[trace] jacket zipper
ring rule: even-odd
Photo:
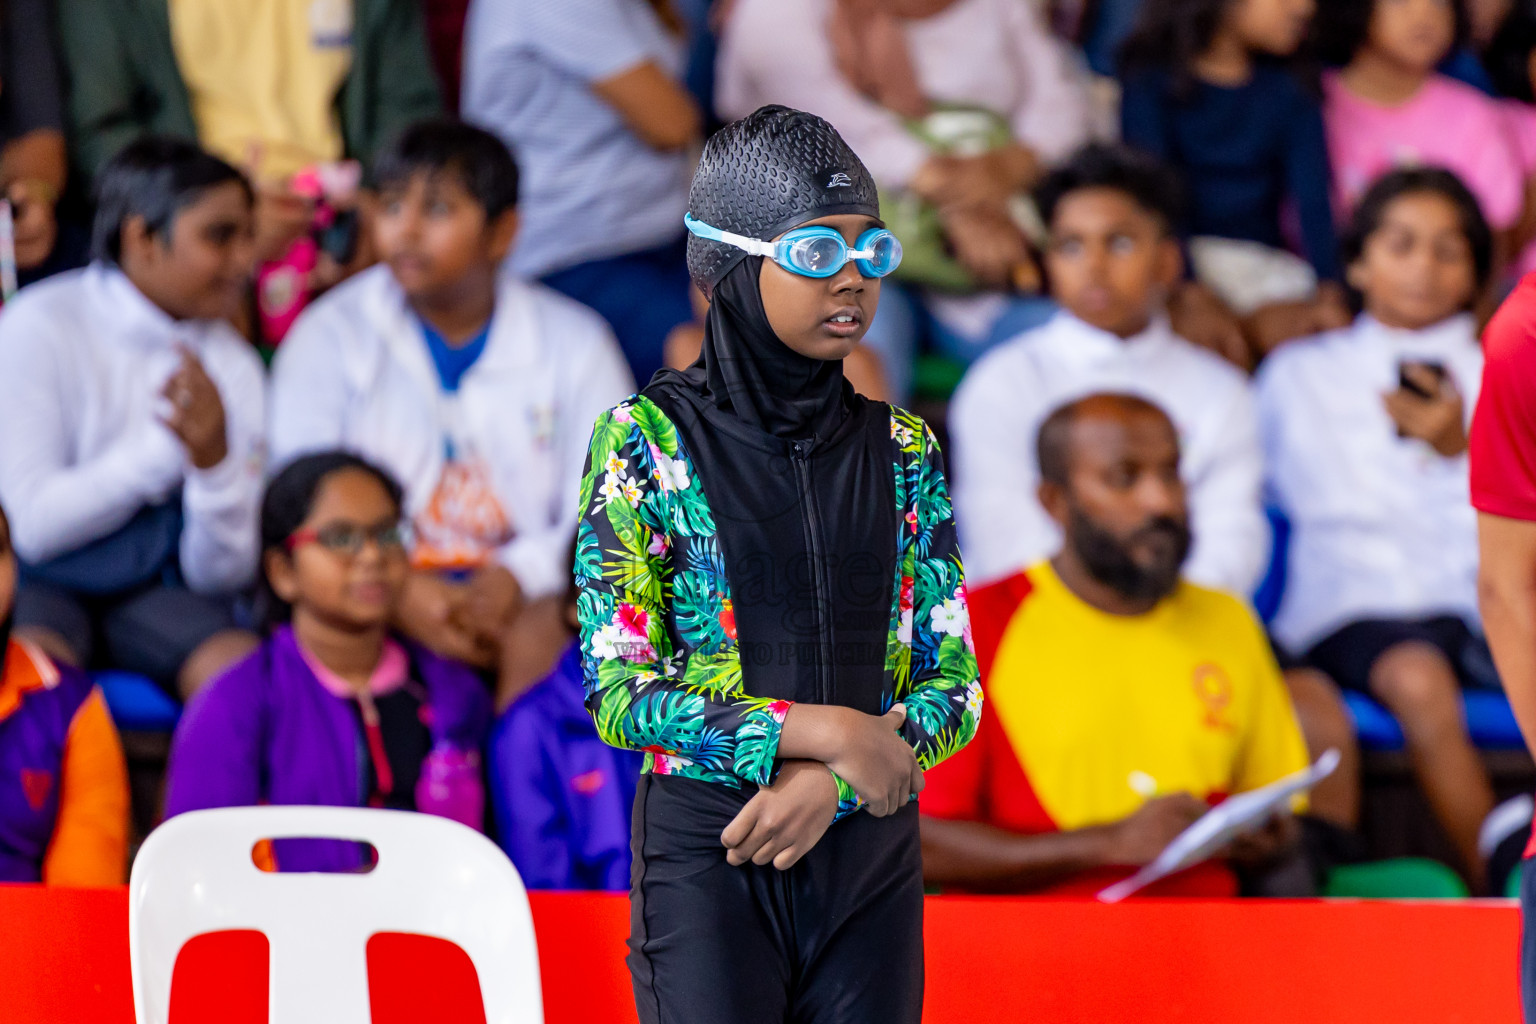
[[[831,602],[826,579],[821,540],[822,529],[818,503],[812,486],[808,463],[810,442],[792,442],[793,457],[802,494],[802,519],[806,532],[813,584],[817,602],[818,646],[816,661],[816,675],[818,702],[825,705],[832,703],[829,660],[832,646],[830,615]]]

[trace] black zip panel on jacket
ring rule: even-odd
[[[888,406],[846,392],[845,416],[829,437],[796,441],[773,437],[718,409],[682,381],[659,379],[644,392],[674,421],[703,488],[712,498],[721,552],[731,584],[745,690],[752,695],[812,703],[838,703],[873,715],[880,712],[898,545],[898,527]]]

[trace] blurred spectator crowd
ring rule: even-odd
[[[1342,767],[1309,798],[1162,891],[1225,894],[1341,892],[1362,869],[1360,709],[1394,720],[1459,892],[1503,892],[1531,803],[1504,804],[1468,723],[1466,699],[1500,693],[1479,622],[1466,449],[1481,377],[1480,324],[1536,260],[1536,0],[10,0],[0,13],[0,660],[0,879],[105,885],[123,880],[132,833],[120,725],[131,702],[158,699],[173,732],[164,788],[133,786],[139,823],[198,808],[267,802],[391,807],[443,814],[492,833],[533,887],[626,889],[637,753],[602,746],[587,714],[571,572],[578,491],[593,421],[664,368],[698,358],[705,306],[685,270],[683,216],[697,148],[712,127],[777,102],[828,118],[870,168],[906,255],[846,373],[865,397],[916,406],[946,439],[988,712],[976,742],[932,774],[923,798],[925,866],[934,885],[979,891],[1088,893],[1150,860],[1215,801],[1277,781],[1334,747]],[[351,869],[358,852],[290,841],[259,855],[281,870]]]

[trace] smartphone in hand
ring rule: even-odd
[[[1443,384],[1448,372],[1444,364],[1436,361],[1412,360],[1404,360],[1399,363],[1399,388],[1427,401],[1438,396],[1438,384]],[[1431,374],[1437,378],[1437,388],[1435,392],[1428,391],[1410,374],[1410,368],[1416,367]]]

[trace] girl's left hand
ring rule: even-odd
[[[833,821],[838,806],[838,787],[829,769],[819,761],[792,760],[784,763],[775,782],[754,795],[722,833],[721,842],[728,849],[727,860],[733,866],[741,866],[750,861],[760,866],[772,863],[778,870],[787,870],[818,843]]]

